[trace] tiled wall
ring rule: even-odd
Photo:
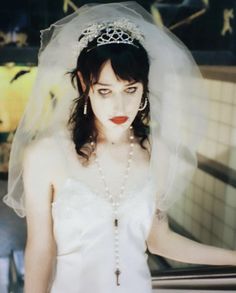
[[[199,150],[200,153],[219,162],[232,167],[232,168],[236,168],[236,159],[235,155],[236,141],[236,83],[222,81],[216,80],[206,80],[206,84],[209,91],[210,102],[209,107],[209,126],[208,133],[207,137],[204,142],[201,146]]]
[[[186,191],[185,196],[174,205],[169,211],[169,215],[186,230],[192,234],[199,241],[206,244],[232,249],[236,249],[236,189],[199,169],[196,172],[191,184]],[[209,113],[209,126],[207,136],[199,148],[199,153],[205,156],[230,167],[236,170],[236,84],[228,82],[212,80],[205,80],[209,91],[210,98]]]

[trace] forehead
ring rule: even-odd
[[[115,73],[111,65],[111,61],[109,60],[102,65],[102,66],[99,77],[97,82],[99,83],[113,85],[120,83],[125,84],[131,82],[129,81],[123,80],[118,77]]]

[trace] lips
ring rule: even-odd
[[[113,123],[117,124],[121,124],[125,123],[128,119],[128,117],[126,116],[118,116],[114,117],[110,119]]]

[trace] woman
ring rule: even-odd
[[[204,108],[204,94],[201,90],[201,77],[180,43],[172,38],[162,29],[155,27],[149,15],[133,2],[85,6],[76,13],[60,21],[44,32],[39,63],[38,75],[31,100],[15,136],[10,164],[9,192],[4,201],[14,208],[20,216],[27,216],[28,235],[25,256],[26,275],[25,280],[25,292],[72,292],[151,292],[151,278],[147,263],[146,247],[153,253],[181,261],[202,264],[236,264],[236,252],[196,243],[170,231],[165,211],[173,203],[189,181],[196,166],[195,150],[200,136],[191,131],[202,129],[200,107]],[[69,77],[76,82],[74,90],[70,83]],[[19,198],[19,189],[24,194]]]

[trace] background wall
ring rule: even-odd
[[[198,168],[191,184],[187,190],[184,197],[170,210],[169,215],[175,219],[177,223],[193,236],[197,241],[208,244],[231,249],[236,249],[236,190],[234,182],[228,183],[213,176]],[[209,92],[210,98],[209,117],[209,126],[207,135],[199,149],[199,153],[212,160],[221,164],[222,168],[227,167],[232,168],[232,173],[236,168],[236,83],[218,80],[205,79]],[[186,264],[170,262],[176,266],[186,266]],[[229,176],[227,180],[230,181],[234,179]]]

